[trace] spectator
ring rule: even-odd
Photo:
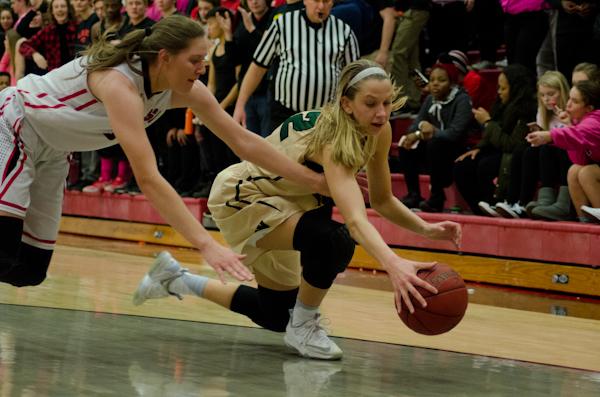
[[[574,164],[570,168],[568,174],[568,189],[580,221],[586,221],[586,213],[582,211],[582,206],[589,206],[600,209],[600,83],[593,81],[582,81],[575,84],[570,93],[565,116],[571,119],[573,124],[571,126],[544,131],[532,132],[527,137],[527,141],[534,146],[551,143],[558,147],[566,150]]]
[[[6,72],[0,72],[0,91],[1,91],[10,86],[11,78],[10,74]]]
[[[473,10],[474,14],[477,43],[477,46],[480,52],[480,60],[472,65],[473,69],[477,70],[495,68],[497,59],[497,51],[503,41],[503,13],[499,1],[476,0]]]
[[[160,11],[160,17],[161,19],[172,15],[180,13],[176,7],[176,1],[174,0],[155,0],[156,5]]]
[[[582,81],[587,80],[592,80],[600,83],[600,68],[596,64],[588,63],[580,63],[575,66],[572,73],[572,84]]]
[[[75,55],[78,56],[83,53],[92,42],[92,26],[100,20],[94,11],[91,0],[73,0],[73,5],[77,21],[78,21],[75,45]]]
[[[104,6],[104,0],[93,0],[93,8],[95,13],[100,21],[104,20],[105,15]]]
[[[17,81],[15,77],[16,73],[16,69],[14,61],[16,57],[15,55],[16,45],[20,37],[18,33],[13,29],[11,29],[6,32],[4,40],[5,54],[4,60],[8,61],[8,65],[1,68],[0,72],[4,73],[8,73],[11,77],[10,84],[11,86],[15,85]]]
[[[545,0],[522,0],[518,1],[508,0],[500,0],[505,14],[505,38],[507,50],[507,59],[509,65],[514,63],[523,65],[529,69],[533,75],[536,73],[536,57],[547,34],[548,30],[548,17],[544,10],[548,7]]]
[[[207,14],[212,8],[220,6],[220,0],[197,0],[197,6],[191,10],[190,16],[192,19],[198,21],[205,29],[207,24],[206,17]]]
[[[121,0],[102,0],[103,18],[92,27],[92,36],[93,40],[98,40],[101,35],[106,35],[106,39],[110,41],[119,40],[119,35],[118,33],[122,28],[126,22],[121,13]]]
[[[210,54],[208,87],[224,110],[232,115],[238,92],[238,82],[237,77],[241,66],[236,66],[235,57],[235,49],[231,27],[233,15],[229,9],[222,7],[218,7],[210,10],[207,15],[208,29],[208,38],[217,42]],[[219,139],[207,128],[203,127],[201,131],[202,138],[200,144],[201,156],[204,160],[204,174],[193,190],[192,197],[208,197],[212,183],[217,174],[230,165],[240,161],[224,142]]]
[[[430,13],[430,18],[427,25],[427,30],[429,37],[429,41],[430,53],[436,57],[453,49],[457,49],[461,51],[467,51],[469,37],[468,32],[468,15],[473,9],[476,0],[432,0],[432,5]]]
[[[593,34],[594,24],[600,11],[597,0],[547,0],[547,2],[553,5],[558,11],[556,31],[556,55],[557,69],[566,76],[570,75],[577,64],[584,62],[596,63],[600,62],[600,42],[594,39]]]
[[[119,36],[122,38],[128,33],[136,29],[143,29],[147,27],[151,27],[155,22],[146,16],[146,12],[148,4],[148,0],[125,0],[125,6],[127,17],[127,23],[119,30]]]
[[[70,61],[74,58],[74,49],[76,34],[77,24],[74,17],[74,12],[69,0],[51,0],[49,7],[52,17],[52,22],[26,41],[21,44],[19,51],[24,57],[33,59],[37,66],[41,69],[49,71],[57,68]]]
[[[234,34],[234,41],[237,55],[236,60],[237,64],[241,66],[238,81],[241,82],[245,74],[252,62],[252,57],[261,40],[264,33],[268,28],[271,22],[271,14],[272,10],[269,6],[267,0],[248,0],[249,12],[240,7],[239,12],[242,18],[242,23],[239,23]],[[270,106],[268,94],[268,79],[264,76],[254,92],[249,98],[245,106],[246,120],[246,127],[250,130],[260,135],[265,136],[270,135]]]
[[[7,31],[13,27],[14,23],[14,19],[12,11],[8,8],[0,8],[0,39],[4,42],[5,35]],[[0,46],[0,59],[5,52],[4,46]]]
[[[514,64],[507,67],[498,77],[498,100],[489,114],[484,108],[472,109],[476,121],[484,128],[482,140],[472,149],[457,158],[454,170],[455,182],[460,192],[474,213],[499,216],[493,207],[488,203],[502,201],[506,198],[507,186],[510,176],[510,166],[511,156],[515,149],[526,145],[525,137],[528,131],[527,123],[534,119],[536,112],[535,87],[531,72],[523,66]],[[497,177],[498,181],[497,187],[493,182]]]
[[[393,0],[368,0],[367,2],[373,9],[373,16],[368,28],[364,35],[364,46],[360,47],[361,54],[368,59],[372,59],[386,69],[389,67],[390,50],[395,31],[396,23],[396,13]]]
[[[298,112],[319,108],[332,98],[342,68],[359,57],[358,44],[356,38],[348,25],[330,14],[334,0],[304,0],[305,9],[287,12],[273,22],[261,41],[254,55],[254,60],[243,79],[234,114],[234,119],[245,124],[245,106],[249,98],[254,92],[274,59],[279,57],[279,64],[275,76],[275,90],[271,110],[271,130],[273,130],[289,117]]]
[[[496,203],[496,210],[500,215],[510,218],[519,218],[528,215],[533,218],[544,218],[551,213],[556,220],[567,220],[570,215],[570,203],[567,199],[567,206],[561,206],[563,199],[557,202],[556,188],[563,189],[568,199],[567,173],[571,163],[565,151],[552,145],[541,147],[525,147],[513,154],[511,162],[511,175],[508,192],[507,203]],[[535,123],[529,123],[529,130],[547,130],[564,127],[564,122],[558,117],[559,109],[565,109],[569,93],[569,86],[567,80],[560,72],[550,71],[542,75],[538,81],[538,109]],[[537,201],[532,201],[539,179],[541,183]]]
[[[465,143],[472,118],[470,97],[458,84],[458,71],[454,65],[438,63],[433,66],[430,78],[429,86],[431,94],[427,97],[407,135],[402,138],[399,144],[400,152],[400,163],[404,173],[408,195],[401,200],[409,208],[417,207],[426,212],[441,212],[444,207],[445,198],[444,189],[452,184],[452,168],[454,159],[465,150]],[[431,195],[425,202],[421,196],[419,181],[419,167],[422,162],[426,163],[430,177]]]
[[[394,81],[397,85],[403,89],[403,93],[408,97],[407,102],[403,110],[416,113],[420,109],[421,99],[421,95],[420,91],[411,77],[413,69],[420,69],[419,54],[419,41],[421,32],[425,27],[430,16],[431,0],[409,0],[409,9],[405,12],[396,29],[391,51],[392,63],[391,74]]]

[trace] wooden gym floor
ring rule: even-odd
[[[41,286],[19,289],[0,284],[0,397],[27,396],[439,396],[600,396],[600,301],[470,284],[470,304],[464,320],[450,333],[434,337],[420,336],[407,329],[396,316],[389,286],[385,275],[349,270],[340,276],[326,299],[322,311],[332,322],[329,327],[345,354],[341,362],[324,362],[302,359],[289,352],[284,346],[281,335],[257,328],[246,318],[199,299],[187,297],[181,302],[174,298],[151,301],[139,307],[131,305],[131,294],[152,261],[152,256],[165,247],[61,235],[47,279]],[[194,251],[173,247],[170,252],[194,272],[213,274]]]

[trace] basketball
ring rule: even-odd
[[[418,277],[426,281],[439,291],[436,295],[420,287],[415,287],[427,302],[427,307],[424,308],[411,296],[415,311],[411,314],[403,301],[400,318],[409,328],[418,333],[426,335],[437,335],[450,331],[462,320],[468,304],[468,293],[464,282],[460,275],[449,266],[442,263],[438,263],[430,269],[421,270],[417,273]]]

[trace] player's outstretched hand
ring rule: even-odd
[[[456,248],[460,248],[462,237],[462,232],[461,225],[455,222],[447,221],[442,222],[429,224],[426,234],[427,237],[434,240],[447,240],[452,242],[456,247]]]
[[[401,258],[397,257],[394,261],[385,265],[384,267],[389,276],[393,286],[395,294],[395,302],[399,314],[401,311],[402,300],[412,314],[414,311],[413,303],[410,297],[412,295],[417,302],[423,307],[427,305],[425,300],[415,287],[418,286],[427,290],[436,295],[437,289],[417,276],[417,271],[423,269],[427,269],[434,266],[437,262],[418,262],[405,260]]]
[[[222,246],[216,242],[212,242],[201,251],[203,258],[215,269],[222,283],[226,284],[225,275],[227,273],[240,281],[250,281],[254,278],[250,270],[240,261],[246,256],[237,254],[232,251],[228,248]]]

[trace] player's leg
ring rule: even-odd
[[[256,243],[259,248],[278,250],[291,248],[301,252],[302,277],[298,295],[286,331],[285,340],[288,345],[295,348],[304,356],[325,359],[341,359],[342,352],[333,341],[327,337],[327,332],[321,327],[319,307],[337,275],[345,270],[353,255],[355,244],[345,225],[331,220],[331,207],[322,207],[291,218]]]
[[[299,288],[281,285],[258,272],[256,274],[256,278],[259,285],[257,288],[250,286],[233,283],[224,284],[219,280],[191,273],[180,265],[168,252],[162,252],[155,260],[148,273],[143,279],[134,294],[134,304],[138,305],[149,299],[168,297],[172,295],[181,298],[185,295],[200,297],[218,304],[237,313],[243,314],[259,325],[267,329],[278,332],[284,332],[289,319],[289,310],[293,308]]]

